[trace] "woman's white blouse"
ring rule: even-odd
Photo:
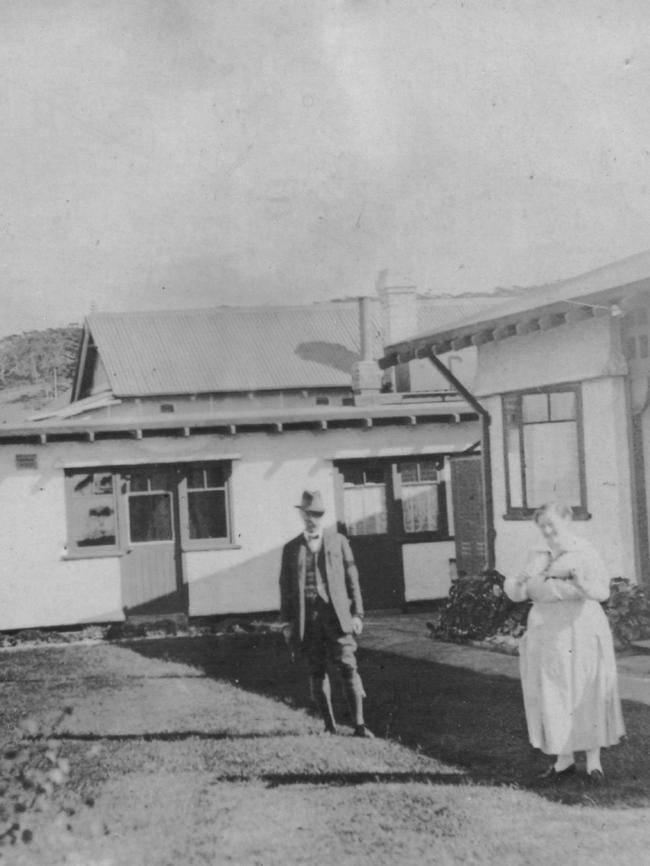
[[[605,601],[609,596],[610,579],[606,568],[600,556],[588,541],[573,535],[565,544],[565,549],[555,557],[550,550],[544,548],[533,550],[526,566],[521,574],[513,578],[506,578],[504,585],[505,593],[514,601],[523,601],[529,599],[534,602],[547,603],[562,601],[577,601],[589,599],[599,602]]]

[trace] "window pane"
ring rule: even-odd
[[[523,507],[522,471],[520,449],[520,433],[518,427],[514,426],[508,429],[506,435],[506,442],[508,473],[509,490],[510,494],[510,507],[517,508]]]
[[[374,467],[369,467],[365,469],[365,482],[369,484],[384,484],[384,469],[380,466],[376,466]]]
[[[171,498],[169,493],[129,496],[129,521],[131,542],[142,542],[169,540],[173,539],[171,509]]]
[[[223,466],[217,466],[215,467],[207,467],[205,470],[205,474],[207,487],[212,488],[225,487],[225,472]]]
[[[170,472],[164,469],[151,472],[150,480],[150,490],[154,491],[169,490],[171,485],[170,480]]]
[[[345,520],[349,535],[366,535],[385,534],[387,530],[387,516],[385,486],[381,485],[367,487],[345,487],[344,492]]]
[[[95,473],[95,478],[94,493],[99,494],[108,494],[113,492],[113,479],[112,474],[99,473]]]
[[[225,491],[221,490],[188,493],[189,533],[190,539],[221,538],[227,538],[228,534]]]
[[[439,515],[438,508],[438,489],[437,484],[430,484],[405,485],[402,489],[402,502],[404,530],[408,533],[431,531],[438,530]]]
[[[73,497],[71,503],[71,519],[74,536],[74,542],[77,547],[89,547],[114,545],[116,541],[116,528],[113,497],[111,493],[107,495],[97,495],[90,498],[85,496]]]
[[[205,481],[204,470],[201,468],[192,468],[188,470],[187,483],[189,489],[205,489]]]
[[[412,462],[410,463],[403,463],[399,464],[399,472],[403,483],[418,482],[418,466],[416,462]]]
[[[550,500],[560,500],[572,506],[580,506],[579,459],[576,422],[571,421],[551,424],[530,425],[524,428],[524,441],[526,476],[526,498],[528,507],[536,508]]]
[[[555,421],[566,420],[576,420],[576,394],[572,391],[565,391],[563,392],[554,392],[550,394],[551,420]]]
[[[522,398],[522,411],[524,423],[531,423],[544,421],[548,421],[548,396],[545,392],[540,394],[525,394]]]
[[[130,490],[135,492],[146,491],[148,490],[148,479],[146,474],[141,472],[132,472],[130,480]]]
[[[108,473],[84,473],[77,476],[73,486],[74,496],[91,496],[112,493],[113,487],[112,474]]]
[[[420,479],[423,481],[438,481],[438,467],[435,461],[423,461],[419,463],[420,469]]]
[[[364,482],[364,474],[362,468],[357,466],[343,466],[340,470],[343,476],[344,482],[347,484],[362,485]]]

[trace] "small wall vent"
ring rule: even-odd
[[[37,469],[38,465],[37,454],[17,454],[15,457],[15,465],[17,469]]]

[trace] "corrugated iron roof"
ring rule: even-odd
[[[117,397],[343,387],[350,387],[352,365],[360,356],[359,304],[355,298],[340,301],[300,306],[218,307],[191,310],[130,313],[94,313],[87,317],[87,326],[98,349],[112,393]],[[478,297],[422,296],[417,298],[418,327],[423,329],[449,322],[469,312],[491,308],[501,301],[500,297],[487,295]],[[372,354],[377,360],[383,353],[381,305],[377,299],[370,299]]]
[[[95,313],[88,316],[87,323],[107,372],[112,391],[117,396],[139,396],[279,389],[349,386],[351,366],[359,357],[360,339],[358,303],[352,301],[296,307],[219,307],[186,311],[165,311],[134,313]],[[378,307],[372,304],[373,355],[379,357],[382,351]]]

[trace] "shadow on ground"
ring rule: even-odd
[[[467,782],[525,787],[551,800],[570,804],[649,807],[650,803],[650,707],[629,702],[623,705],[628,735],[622,744],[604,752],[603,762],[610,782],[602,788],[591,787],[582,776],[558,786],[540,787],[535,777],[547,767],[550,759],[529,747],[519,683],[512,679],[372,650],[359,650],[358,659],[367,696],[367,722],[377,736],[390,739],[433,758],[463,769],[465,773],[441,773],[429,780],[441,784]],[[207,676],[297,707],[311,707],[306,670],[300,660],[292,664],[280,637],[272,634],[246,635],[130,641],[121,644],[142,656],[191,665],[202,670]],[[356,784],[364,779],[286,777],[276,774],[267,780],[272,785],[318,782]],[[335,709],[340,722],[350,723],[338,675],[335,670],[332,675]]]

